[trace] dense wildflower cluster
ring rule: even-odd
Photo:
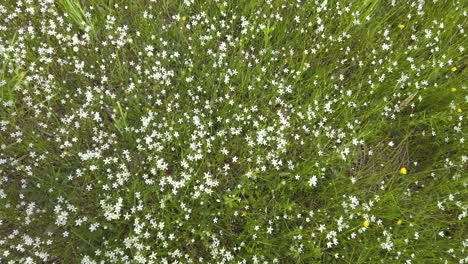
[[[463,1],[270,1],[192,1],[148,1],[9,0],[0,3],[0,263],[381,263],[468,263],[466,180],[465,108],[468,102],[464,53],[466,18]]]

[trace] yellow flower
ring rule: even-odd
[[[398,28],[402,29],[406,26],[404,24],[400,24],[399,23]]]
[[[397,222],[397,225],[401,225],[402,224],[402,220],[400,218]]]
[[[367,228],[368,228],[370,224],[366,219],[363,224],[364,227]]]
[[[182,16],[181,20],[182,18],[182,21],[184,21],[186,20],[186,16]]]
[[[462,111],[461,107],[460,109],[459,107],[457,110],[458,113],[461,113]]]
[[[400,173],[404,175],[408,174],[407,173],[407,169],[404,167],[400,169]]]
[[[457,69],[457,67],[453,66],[451,69],[452,72],[455,72]]]
[[[454,87],[452,89],[451,87],[451,92],[456,92],[457,89]]]

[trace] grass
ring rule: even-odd
[[[465,115],[467,107],[465,42],[466,14],[462,1],[395,2],[387,1],[326,1],[242,1],[98,1],[61,0],[57,1],[5,1],[0,7],[0,262],[10,263],[254,263],[467,263],[466,144]]]

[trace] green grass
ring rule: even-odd
[[[0,263],[195,263],[467,263],[467,157],[465,115],[467,110],[466,73],[466,7],[462,1],[428,1],[418,8],[420,2],[350,1],[193,1],[120,1],[113,0],[7,1],[0,5]]]

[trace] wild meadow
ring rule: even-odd
[[[0,0],[0,263],[262,263],[468,263],[468,182],[466,114],[468,110],[466,36],[468,5],[463,0],[311,0],[131,0]]]

